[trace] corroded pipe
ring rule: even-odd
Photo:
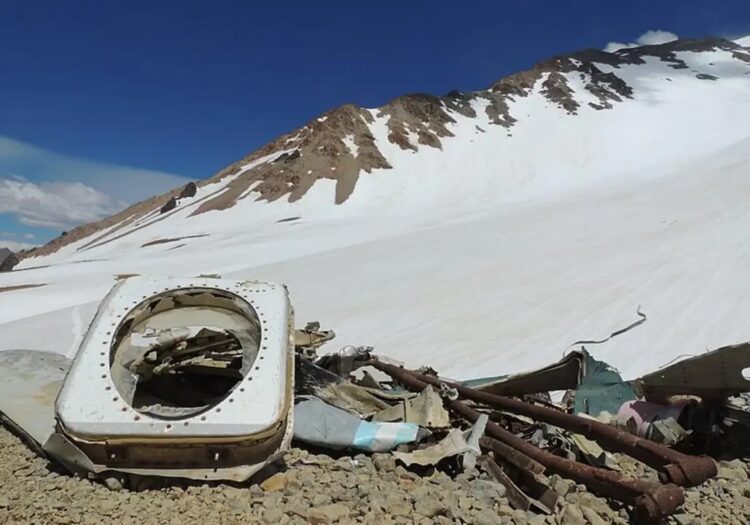
[[[557,410],[524,402],[516,399],[491,394],[453,383],[443,381],[436,377],[415,373],[420,380],[433,385],[444,384],[456,390],[460,396],[498,409],[529,417],[582,435],[596,442],[606,450],[624,453],[644,463],[657,470],[662,481],[688,487],[696,486],[717,475],[717,465],[709,456],[690,456],[665,446],[592,419],[580,417]]]
[[[487,437],[481,437],[480,442],[481,448],[492,450],[497,457],[501,457],[506,461],[519,469],[528,471],[534,474],[542,474],[545,469],[542,464],[523,453],[499,440]]]
[[[684,503],[684,496],[680,488],[672,484],[661,485],[634,479],[615,472],[569,460],[552,454],[525,441],[493,422],[487,422],[486,433],[543,465],[548,472],[555,473],[583,484],[595,492],[633,506],[635,518],[640,520],[655,521],[675,512]],[[411,390],[422,391],[428,384],[421,376],[396,366],[374,360],[371,364]],[[453,412],[473,423],[480,417],[480,413],[459,400],[452,400],[448,405]]]

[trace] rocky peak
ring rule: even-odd
[[[377,140],[386,140],[401,149],[417,153],[422,148],[443,149],[446,141],[454,139],[454,124],[461,118],[480,118],[483,127],[487,122],[510,130],[522,116],[512,114],[513,102],[537,92],[570,115],[577,115],[584,103],[597,110],[609,110],[633,97],[635,91],[617,71],[625,66],[639,65],[655,59],[674,69],[689,68],[679,53],[721,50],[731,53],[732,57],[750,64],[750,48],[725,39],[709,38],[697,40],[679,40],[664,44],[621,49],[613,53],[592,49],[557,56],[540,62],[528,70],[506,76],[483,90],[468,92],[453,91],[443,96],[418,93],[401,96],[376,109],[367,109],[348,104],[324,113],[300,128],[278,138],[221,171],[211,178],[200,182],[187,200],[193,204],[191,216],[231,207],[244,199],[271,202],[281,199],[295,202],[302,198],[318,180],[327,179],[335,182],[335,204],[342,204],[351,196],[360,177],[379,169],[390,169],[393,160],[386,157]],[[32,253],[41,255],[106,228],[122,229],[144,216],[162,209],[171,202],[180,203],[180,189],[135,205],[114,216],[94,224],[84,225]],[[201,194],[201,188],[223,181],[218,190]],[[584,102],[576,90],[582,87],[595,101]],[[385,137],[375,138],[373,129],[388,129]],[[697,79],[717,79],[706,72],[696,72]],[[165,216],[182,209],[178,206],[167,206]],[[96,236],[81,249],[98,242]],[[476,128],[483,131],[478,122]]]

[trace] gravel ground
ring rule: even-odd
[[[553,515],[547,516],[515,511],[509,506],[502,487],[481,473],[475,477],[460,475],[454,480],[440,471],[423,478],[396,464],[389,454],[335,458],[294,449],[285,456],[286,466],[259,484],[230,486],[225,484],[175,485],[136,491],[112,490],[98,483],[77,479],[57,471],[4,428],[0,428],[0,523],[68,524],[122,523],[126,524],[251,523],[297,524],[354,523],[402,524],[411,523],[534,524],[598,525],[605,523],[628,523],[626,510],[586,492],[584,487],[555,476],[550,477],[551,486],[563,496]],[[683,513],[669,519],[667,523],[750,523],[750,484],[745,463],[722,463],[720,477],[699,488],[686,491],[686,502]],[[619,457],[622,467],[628,474],[649,477],[654,475],[635,462]]]

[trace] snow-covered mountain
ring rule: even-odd
[[[0,288],[43,285],[0,293],[2,346],[49,349],[72,355],[98,302],[119,274],[144,273],[191,275],[216,272],[225,276],[279,280],[289,285],[300,322],[316,319],[338,331],[340,344],[370,344],[413,365],[429,363],[447,374],[462,377],[517,371],[557,359],[571,341],[601,337],[633,320],[638,304],[649,318],[645,324],[592,351],[633,376],[680,355],[750,338],[750,329],[740,322],[750,311],[749,234],[750,148],[750,38],[731,41],[718,39],[686,40],[609,52],[590,50],[557,57],[496,82],[486,90],[437,96],[419,94],[399,97],[380,108],[366,109],[349,105],[327,112],[303,127],[281,137],[197,185],[152,198],[98,223],[82,226],[28,255],[17,272],[0,276]]]

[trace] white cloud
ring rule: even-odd
[[[188,179],[165,172],[116,165],[58,154],[41,148],[0,135],[0,213],[12,213],[22,224],[60,229],[66,229],[108,216],[133,203],[186,184]]]
[[[625,48],[630,48],[648,45],[657,45],[673,41],[679,38],[675,33],[661,30],[649,30],[638,37],[635,42],[630,43],[610,42],[605,46],[604,50],[608,52],[613,52]]]
[[[22,224],[59,229],[65,229],[88,222],[94,221],[116,212],[124,206],[123,202],[114,200],[109,196],[79,182],[60,182],[38,183],[0,178],[0,213],[9,213],[15,215]]]
[[[32,248],[37,246],[37,244],[28,243],[11,240],[0,238],[0,248],[4,247],[9,249],[14,252],[17,252],[21,250]]]

